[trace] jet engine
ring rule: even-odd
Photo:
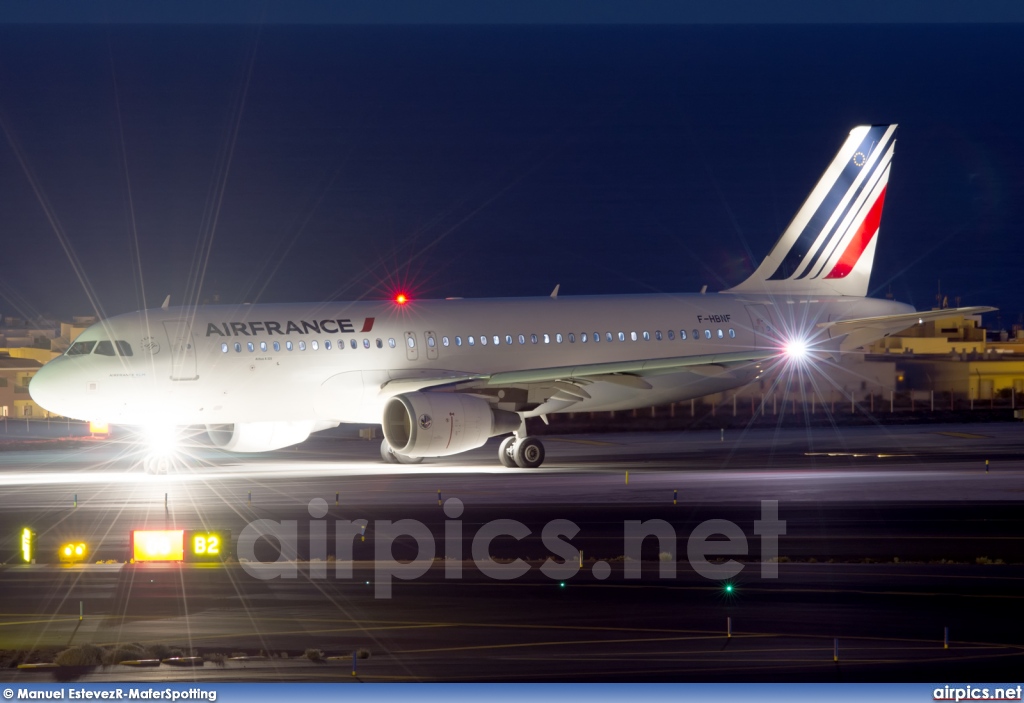
[[[313,422],[253,422],[215,425],[207,425],[207,431],[214,445],[224,450],[245,453],[271,451],[303,442],[315,428]]]
[[[492,408],[486,400],[475,396],[438,392],[413,392],[392,397],[385,405],[382,424],[385,437],[394,452],[411,457],[432,457],[452,455],[482,446],[489,437],[519,429],[521,420],[518,414]]]

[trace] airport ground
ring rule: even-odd
[[[165,477],[142,473],[136,446],[128,440],[44,439],[0,443],[0,601],[0,650],[53,649],[81,643],[161,643],[200,653],[268,655],[199,669],[114,667],[88,672],[83,680],[169,679],[411,681],[893,681],[1014,680],[1021,668],[1024,644],[1018,615],[1024,572],[1024,426],[1008,422],[987,424],[742,430],[545,436],[549,460],[537,471],[507,470],[497,464],[495,444],[442,462],[395,467],[379,463],[377,444],[340,435],[316,438],[294,449],[258,456],[233,456],[196,446],[187,465]],[[129,563],[131,529],[230,530],[233,540],[257,519],[297,522],[296,578],[258,579],[246,563],[183,564]],[[409,575],[416,565],[399,566],[376,553],[388,520],[422,523],[433,538],[435,559],[425,573],[409,580],[392,579],[391,598],[379,597],[386,568]],[[704,578],[686,561],[692,532],[708,519],[734,522],[748,543],[730,551],[743,570],[730,579]],[[486,576],[471,558],[473,538],[492,520],[518,520],[530,533],[521,539],[498,537],[486,551],[506,569],[521,558],[527,571],[505,581]],[[675,546],[644,540],[638,578],[627,578],[626,522],[659,519],[672,526]],[[352,562],[310,562],[310,524],[327,522],[327,555],[343,554],[334,527],[365,519],[365,536],[352,536]],[[558,552],[542,540],[542,530],[557,519],[574,523],[572,575],[548,577],[540,566]],[[755,522],[764,518],[761,501],[778,501],[778,517],[786,523],[776,558],[765,564]],[[89,544],[89,564],[56,564],[58,546],[72,539]],[[36,564],[18,564],[18,533],[27,525],[36,531]],[[462,500],[461,541],[444,531],[453,525],[438,502]],[[391,546],[395,561],[409,561],[423,545],[401,536]],[[7,681],[49,680],[53,673],[9,670],[0,674]],[[259,540],[255,556],[268,562],[278,556],[274,541]],[[300,655],[311,647],[341,658],[314,664]],[[369,650],[353,678],[351,652]],[[326,503],[326,515],[309,515],[314,498]],[[669,559],[678,569],[672,578],[659,577]],[[445,578],[456,563],[462,577]]]

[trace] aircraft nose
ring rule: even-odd
[[[29,385],[29,394],[34,402],[49,412],[58,415],[66,415],[60,401],[61,396],[60,389],[61,384],[59,378],[61,374],[58,368],[61,360],[57,359],[46,364],[31,378]]]

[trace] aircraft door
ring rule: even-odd
[[[405,331],[405,342],[407,358],[409,360],[414,361],[418,360],[418,352],[416,334],[410,331]]]
[[[191,323],[187,320],[169,320],[163,323],[168,340],[171,357],[171,380],[194,380],[198,378],[196,352],[191,330]]]
[[[426,341],[426,350],[427,358],[431,360],[437,359],[439,351],[438,348],[438,343],[436,334],[432,331],[426,331],[424,334]]]
[[[755,334],[755,346],[761,348],[772,347],[778,345],[778,333],[774,325],[770,314],[765,305],[747,305],[746,307],[751,320],[752,328]]]

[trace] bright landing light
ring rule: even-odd
[[[796,361],[800,361],[806,358],[808,353],[808,345],[806,341],[802,339],[792,339],[785,343],[784,348],[785,355],[791,360]]]

